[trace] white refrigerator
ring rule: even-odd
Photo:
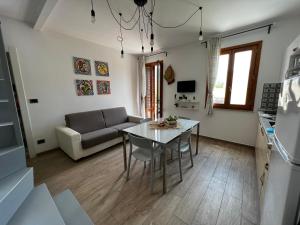
[[[261,216],[261,225],[300,225],[300,72],[299,76],[296,69],[290,77],[288,72],[284,73],[283,85],[279,101],[278,110],[276,120],[275,134],[273,140],[273,146],[270,159],[269,173],[266,188],[264,203]],[[294,57],[290,57],[289,69],[291,69],[291,64],[294,64],[294,69],[297,67],[297,62],[292,62]],[[294,48],[293,55],[297,55],[297,51],[300,50],[300,45],[298,45],[299,49]],[[296,57],[300,64],[300,55],[298,60]]]

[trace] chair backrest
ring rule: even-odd
[[[75,113],[65,115],[66,126],[82,134],[86,133],[105,128],[105,122],[101,111],[100,110],[96,110],[94,111],[90,111]]]
[[[181,142],[186,142],[190,141],[191,136],[192,132],[192,129],[190,129],[186,131],[181,134],[180,137]]]
[[[103,109],[101,110],[105,121],[106,127],[109,127],[123,123],[128,122],[128,116],[125,107],[116,107],[118,108],[113,108]]]
[[[137,135],[128,134],[129,139],[130,143],[131,144],[138,147],[148,149],[153,149],[153,142],[150,140],[140,137],[136,136]]]

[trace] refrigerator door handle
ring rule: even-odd
[[[298,201],[296,214],[295,221],[295,225],[300,225],[300,197],[299,195]]]
[[[276,134],[273,140],[275,141],[273,141],[275,145],[275,146],[282,157],[285,161],[290,162],[289,158],[285,150],[284,148],[283,150],[283,146],[281,146],[280,142],[279,142],[277,137]]]

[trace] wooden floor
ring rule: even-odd
[[[150,194],[149,164],[144,171],[143,162],[134,161],[131,173],[131,179],[126,183],[123,167],[122,145],[118,145],[107,150],[77,162],[72,161],[61,150],[56,150],[40,155],[31,162],[35,171],[36,184],[47,183],[50,193],[54,195],[68,188],[72,191],[96,225],[130,225],[230,225],[254,225],[258,224],[259,217],[254,149],[247,147],[208,139],[200,138],[198,155],[194,157],[194,167],[191,168],[188,154],[183,156],[183,182],[179,183],[178,163],[177,159],[168,163],[167,169],[168,185],[168,194],[162,195],[162,173],[157,167],[154,194]]]

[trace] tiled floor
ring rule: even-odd
[[[123,167],[122,145],[118,145],[110,149],[77,162],[72,161],[61,150],[56,150],[40,155],[31,162],[35,170],[36,184],[45,182],[53,195],[69,187],[96,225],[114,225],[128,224],[137,225],[239,225],[249,225],[258,224],[259,217],[254,149],[247,147],[209,139],[200,138],[199,147],[199,155],[194,156],[194,167],[191,168],[188,154],[183,156],[183,182],[179,183],[178,160],[170,161],[167,168],[168,178],[168,193],[162,196],[162,181],[161,172],[157,167],[154,194],[150,194],[149,165],[144,171],[143,162],[134,161],[130,180],[126,182]]]

